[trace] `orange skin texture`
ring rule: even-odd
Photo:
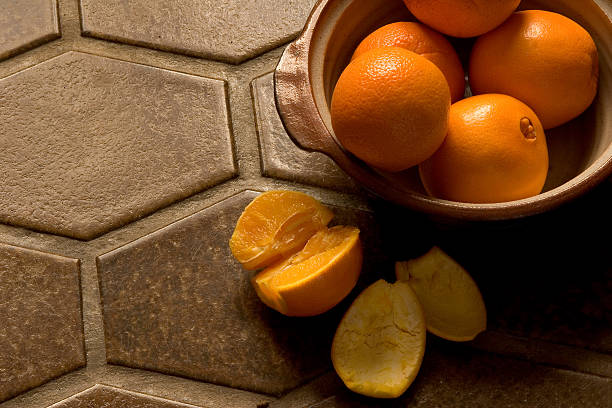
[[[449,130],[444,142],[434,155],[419,166],[419,173],[426,191],[432,196],[453,201],[477,203],[490,203],[510,201],[530,197],[540,193],[544,185],[548,170],[548,151],[543,127],[534,112],[525,104],[511,96],[498,94],[485,94],[464,99],[452,105],[449,117]],[[531,127],[521,124],[522,118],[527,118]]]
[[[382,26],[367,36],[357,47],[351,59],[353,59],[374,48],[394,46],[404,48],[420,55],[432,62],[442,71],[449,85],[451,96],[451,101],[455,102],[463,97],[465,89],[465,72],[456,51],[447,39],[441,34],[417,22],[397,22]]]
[[[404,0],[405,5],[416,18],[423,23],[440,32],[451,36],[465,38],[478,36],[491,30],[499,25],[515,11],[521,0]]]
[[[331,107],[332,126],[336,137],[347,150],[371,166],[391,172],[397,172],[419,164],[433,154],[443,141],[447,130],[447,122],[450,105],[450,91],[444,75],[432,62],[417,54],[399,47],[381,47],[366,52],[349,63],[338,80],[332,96]]]
[[[474,44],[470,58],[469,71],[470,85],[474,94],[489,93],[503,93],[516,97],[530,106],[537,114],[545,129],[556,127],[580,115],[592,102],[597,92],[599,72],[598,56],[596,46],[588,32],[574,21],[560,14],[539,10],[528,10],[514,13],[506,22],[496,29],[480,37]]]

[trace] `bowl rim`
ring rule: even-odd
[[[453,201],[437,198],[416,192],[399,189],[392,185],[384,183],[384,177],[342,147],[324,121],[317,105],[316,98],[312,89],[311,56],[311,44],[316,32],[320,16],[337,0],[318,0],[312,10],[300,35],[285,48],[274,72],[274,86],[275,104],[284,128],[294,143],[305,150],[319,152],[328,156],[348,175],[357,181],[359,185],[376,196],[394,203],[414,210],[432,215],[469,220],[500,220],[525,217],[548,211],[574,199],[589,191],[612,174],[612,143],[604,150],[598,158],[580,173],[557,187],[534,196],[517,200],[494,203],[470,203]],[[612,28],[612,15],[596,0],[592,0],[606,18]]]

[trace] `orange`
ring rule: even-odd
[[[455,37],[474,37],[490,31],[499,25],[512,14],[519,4],[521,0],[403,0],[410,11],[418,20],[440,32]]]
[[[473,93],[502,93],[514,96],[527,104],[536,112],[545,129],[558,126],[580,115],[592,102],[596,94],[599,74],[598,57],[596,46],[588,32],[573,20],[556,13],[539,10],[528,10],[514,13],[504,24],[479,38],[475,43],[470,57],[469,76],[470,85]]]
[[[301,249],[314,233],[327,225],[333,217],[333,213],[319,202],[306,194],[294,191],[277,190],[263,193],[254,199],[245,209],[238,220],[229,244],[231,250],[235,258],[242,263],[245,269],[254,270],[267,266]]]
[[[440,145],[445,138],[450,100],[449,87],[443,74],[432,62],[417,54],[399,47],[379,47],[371,50],[354,59],[342,72],[333,91],[331,106],[331,120],[335,135],[344,148],[371,166],[392,172],[400,171],[416,165],[429,157]]]
[[[504,202],[533,196],[541,192],[547,175],[548,167],[548,153],[544,130],[536,114],[525,104],[511,96],[499,94],[484,94],[467,98],[453,104],[450,109],[448,133],[441,147],[426,161],[419,166],[419,174],[426,190],[431,196],[454,201],[480,203]]]
[[[372,49],[387,46],[394,46],[403,48],[421,55],[431,61],[442,71],[449,85],[452,103],[463,97],[465,89],[465,75],[463,67],[455,50],[448,40],[441,34],[417,22],[395,22],[379,28],[364,38],[355,50],[352,59]]]
[[[261,300],[270,307],[287,316],[313,316],[329,310],[343,299],[354,288],[360,273],[363,257],[358,228],[348,226],[336,226],[329,229],[325,228],[313,235],[301,251],[288,258],[263,270],[252,279],[252,283]]]

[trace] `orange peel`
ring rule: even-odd
[[[424,356],[426,337],[425,316],[415,293],[406,282],[398,281],[392,284],[381,279],[366,288],[355,300],[345,314],[338,327],[333,340],[331,355],[333,365],[338,375],[350,390],[363,395],[379,398],[394,398],[403,394],[417,376]]]
[[[411,286],[423,307],[428,331],[437,336],[452,341],[468,341],[474,339],[478,334],[486,329],[487,317],[486,308],[481,294],[475,282],[466,270],[438,247],[434,246],[425,254],[417,258],[395,263],[396,279],[406,282]]]

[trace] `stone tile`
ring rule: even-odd
[[[79,281],[79,260],[72,259],[0,243],[0,402],[56,377],[71,371],[85,364],[85,357]]]
[[[49,406],[48,408],[92,408],[94,407],[131,408],[196,408],[194,405],[186,404],[146,395],[104,385],[96,385],[88,389],[65,400]]]
[[[469,345],[477,349],[515,357],[525,360],[580,372],[612,378],[612,355],[583,348],[562,344],[553,343],[535,338],[518,337],[494,330],[488,330],[478,335]]]
[[[262,167],[262,172],[264,176],[340,190],[355,192],[359,190],[355,182],[340,169],[329,157],[322,153],[305,151],[295,145],[285,130],[275,105],[273,73],[269,73],[254,80],[251,84],[259,138]]]
[[[270,408],[295,408],[299,407],[328,408],[394,407],[460,407],[480,408],[499,407],[562,408],[579,407],[608,408],[612,399],[612,379],[578,373],[506,358],[472,350],[460,344],[443,343],[435,339],[428,338],[428,344],[422,366],[416,380],[404,394],[396,399],[384,400],[365,397],[349,391],[334,372],[329,374],[271,404]]]
[[[588,349],[612,355],[612,262],[607,232],[612,224],[612,214],[609,210],[612,185],[605,183],[586,196],[549,213],[523,219],[497,223],[466,223],[427,219],[382,205],[377,212],[389,247],[396,246],[392,251],[396,259],[412,257],[434,245],[438,245],[463,265],[473,276],[480,288],[487,306],[489,328],[506,334]],[[493,343],[486,346],[492,351]],[[565,357],[560,359],[567,365]]]
[[[184,0],[180,2],[173,2],[142,0],[80,0],[83,34],[90,36],[192,55],[235,63],[241,62],[289,41],[301,31],[315,0],[296,0],[281,2],[273,0],[253,0],[249,1],[229,0],[216,1],[212,0]]]
[[[83,239],[89,239],[229,178],[236,174],[226,101],[224,81],[195,76],[78,52],[70,52],[0,80],[0,172],[4,180],[0,186],[0,221],[37,230]]]
[[[0,60],[4,59],[52,40],[60,36],[60,31],[57,10],[57,0],[29,0],[27,1],[6,1],[2,2],[0,17]]]
[[[327,313],[312,318],[288,318],[261,304],[249,281],[250,276],[232,257],[228,243],[236,222],[243,209],[258,193],[245,191],[153,233],[99,257],[98,264],[107,352],[109,363],[159,371],[268,394],[279,394],[328,370],[331,366],[329,355],[333,333],[343,313],[360,289],[356,290],[339,305]],[[336,215],[336,223],[356,225],[361,229],[364,247],[368,248],[362,275],[357,285],[362,288],[393,268],[380,248],[380,235],[371,213],[345,208],[331,207]]]

